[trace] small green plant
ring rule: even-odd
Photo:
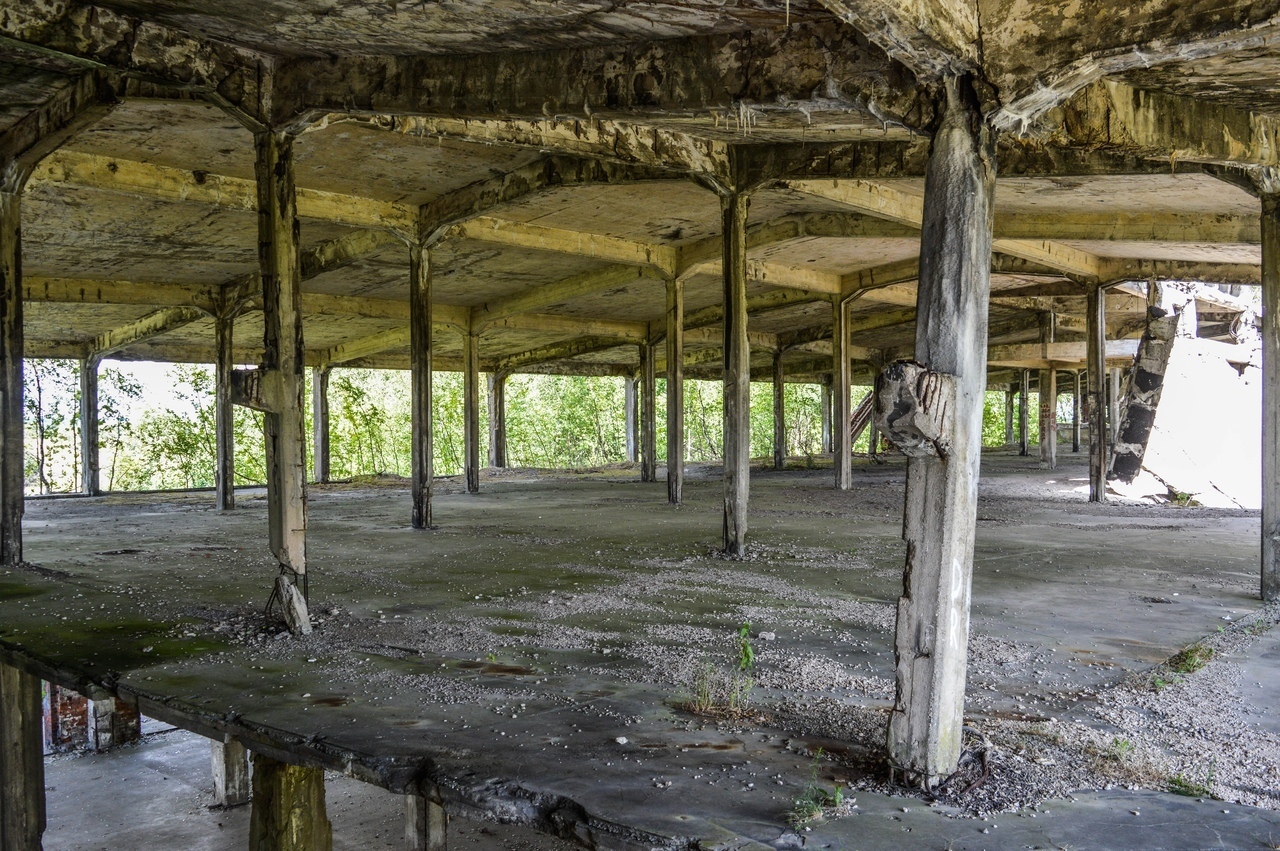
[[[1151,683],[1153,690],[1160,691],[1168,687],[1182,683],[1181,677],[1175,676],[1166,677],[1158,672],[1152,676]]]
[[[738,630],[738,649],[739,653],[738,670],[742,672],[748,671],[754,667],[755,661],[755,652],[750,640],[750,622],[744,622]]]
[[[499,660],[496,654],[492,652],[485,654],[484,661],[491,663],[495,663]]]
[[[676,706],[694,713],[705,715],[725,715],[733,717],[744,715],[749,707],[754,679],[746,674],[755,666],[755,653],[750,641],[750,623],[743,623],[735,635],[738,659],[734,669],[726,674],[706,659],[693,677],[689,698],[677,700]]]
[[[1206,777],[1202,783],[1180,773],[1170,778],[1168,782],[1168,789],[1171,793],[1188,797],[1203,798],[1214,798],[1211,788],[1214,782],[1216,764],[1211,761]]]
[[[818,782],[819,767],[823,756],[823,751],[820,747],[815,753],[810,766],[809,777],[804,789],[794,802],[788,814],[788,822],[794,828],[798,828],[812,821],[822,817],[827,807],[839,808],[844,802],[844,791],[842,786],[837,785],[830,792]]]
[[[1103,756],[1112,761],[1123,763],[1133,754],[1135,747],[1133,743],[1129,740],[1117,737],[1113,739]]]
[[[1169,669],[1179,674],[1192,674],[1202,669],[1213,659],[1215,652],[1212,648],[1202,644],[1196,643],[1187,647],[1169,659],[1168,664]]]

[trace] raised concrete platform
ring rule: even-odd
[[[1082,461],[1069,455],[1055,474],[1037,470],[1034,460],[994,453],[985,464],[974,586],[969,715],[995,742],[992,780],[953,810],[878,796],[884,711],[891,701],[893,601],[900,589],[902,466],[859,467],[852,492],[833,492],[828,471],[760,473],[753,478],[752,557],[728,562],[711,552],[719,539],[720,482],[690,481],[683,509],[666,506],[664,484],[644,485],[613,475],[541,479],[513,472],[487,480],[481,495],[441,495],[433,532],[411,531],[407,488],[334,486],[311,491],[312,610],[319,628],[305,640],[261,631],[260,612],[275,571],[265,547],[265,501],[249,497],[233,514],[217,514],[202,495],[32,502],[28,508],[28,556],[40,567],[0,574],[0,618],[5,658],[72,686],[92,684],[139,703],[145,713],[202,732],[235,735],[262,752],[326,767],[400,792],[434,784],[457,815],[517,821],[606,848],[783,847],[798,842],[785,817],[815,769],[822,785],[848,784],[861,813],[821,824],[808,835],[833,847],[862,847],[869,815],[907,808],[948,837],[971,836],[983,823],[938,816],[1042,799],[1086,776],[1040,764],[1034,742],[1044,740],[1085,762],[1098,757],[1096,742],[1133,735],[1104,711],[1118,686],[1185,646],[1256,612],[1258,518],[1251,513],[1087,505]],[[759,641],[752,712],[719,724],[675,708],[708,662],[720,672],[732,668],[735,630],[745,621],[777,638]],[[1272,815],[1155,794],[1132,806],[1115,791],[1096,800],[1113,814],[1163,812],[1160,831],[1177,831],[1226,807],[1241,833],[1266,831]],[[1258,787],[1271,790],[1280,759],[1262,727],[1270,712],[1243,689],[1222,702],[1233,714],[1241,700],[1259,714]],[[1164,777],[1134,769],[1119,780],[1163,789]],[[1214,790],[1230,797],[1232,780],[1219,776]],[[1089,780],[1111,776],[1102,762]]]

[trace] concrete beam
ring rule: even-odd
[[[479,216],[454,225],[448,231],[447,236],[497,244],[518,248],[568,254],[638,267],[651,267],[665,277],[677,274],[678,252],[673,246],[646,243],[614,237],[489,217]]]
[[[89,347],[88,358],[95,361],[103,359],[111,354],[185,326],[203,318],[207,315],[204,311],[191,307],[173,307],[163,309],[150,313],[136,321],[100,334]]]
[[[614,264],[563,279],[557,282],[533,288],[472,307],[470,317],[474,327],[480,331],[499,320],[519,314],[562,305],[574,299],[647,280],[640,269],[633,265]]]

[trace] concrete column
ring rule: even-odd
[[[950,448],[945,456],[909,457],[904,524],[907,555],[895,637],[896,696],[888,727],[889,761],[894,774],[907,782],[932,786],[955,771],[961,751],[970,593],[986,370],[987,329],[995,172],[995,138],[981,115],[977,95],[963,79],[948,78],[941,124],[934,137],[926,177],[914,358],[932,372],[953,378],[956,399],[938,422]]]
[[[1262,200],[1262,344],[1263,348],[1262,461],[1261,597],[1267,602],[1280,598],[1280,344],[1280,194],[1266,194]]]
[[[653,346],[647,342],[639,346],[640,360],[640,456],[642,482],[656,482],[656,378]]]
[[[1086,322],[1087,362],[1087,411],[1090,427],[1089,439],[1090,445],[1090,502],[1106,503],[1106,475],[1108,467],[1108,451],[1109,437],[1106,370],[1105,366],[1106,346],[1105,291],[1102,287],[1090,287],[1087,296]]]
[[[868,433],[868,456],[873,459],[877,458],[880,439],[880,431],[876,422],[873,409],[871,418],[868,423],[867,429]],[[880,387],[882,370],[884,363],[884,356],[879,356],[871,363],[872,375],[871,393],[875,394]]]
[[[80,364],[80,408],[82,492],[89,495],[100,494],[99,426],[99,361],[96,357],[82,358]]]
[[[135,705],[131,706],[115,698],[105,697],[104,698],[87,700],[87,737],[89,746],[96,751],[105,751],[117,746],[138,741],[141,737],[141,717]]]
[[[831,443],[834,465],[835,489],[843,491],[849,490],[852,482],[851,415],[851,362],[848,348],[849,334],[847,305],[837,297],[833,301],[833,359],[832,368]]]
[[[633,464],[638,462],[638,421],[639,417],[638,402],[638,378],[632,376],[624,379],[625,429],[626,454],[628,462]]]
[[[293,162],[293,135],[268,130],[255,135],[259,246],[264,322],[263,372],[272,378],[268,403],[271,409],[264,414],[270,538],[272,550],[282,568],[293,578],[306,577],[306,455],[303,414],[304,357],[300,287],[300,261]]]
[[[1057,394],[1056,369],[1051,367],[1040,371],[1039,378],[1040,467],[1052,470],[1056,469],[1057,449],[1057,417],[1056,412]],[[1056,323],[1054,313],[1045,313],[1040,315],[1042,351],[1047,355],[1048,345],[1055,342]]]
[[[6,851],[41,851],[41,838],[46,826],[44,768],[42,732],[42,684],[40,679],[16,668],[0,664],[0,847]]]
[[[1110,444],[1113,448],[1118,437],[1118,433],[1121,420],[1120,411],[1122,372],[1119,368],[1108,369],[1108,422],[1110,426],[1109,437]]]
[[[774,470],[781,470],[785,468],[787,441],[785,415],[785,378],[782,353],[779,349],[773,353],[773,462]]]
[[[1014,427],[1015,409],[1017,393],[1014,389],[1007,389],[1006,394],[1005,425],[1005,445],[1008,446],[1012,445],[1014,441]]]
[[[494,372],[488,374],[489,446],[489,465],[494,468],[507,468],[506,398],[505,390],[507,374]]]
[[[1018,423],[1019,433],[1019,456],[1029,456],[1029,407],[1030,385],[1030,370],[1023,369],[1020,374],[1019,391],[1019,419]]]
[[[219,510],[228,511],[235,508],[234,487],[235,457],[234,422],[234,408],[232,388],[232,374],[234,367],[233,338],[234,312],[228,309],[220,312],[215,318],[215,476],[216,500]]]
[[[23,313],[20,222],[21,218],[21,197],[18,191],[0,191],[0,564],[11,566],[22,564],[22,535],[21,524],[24,511],[23,354]]]
[[[406,815],[405,842],[406,851],[447,851],[447,839],[448,815],[440,804],[417,794],[405,795]]]
[[[322,769],[285,764],[256,753],[253,758],[252,794],[249,851],[332,851],[332,833],[325,806],[324,774]]]
[[[831,379],[827,378],[821,383],[820,410],[820,417],[821,439],[822,443],[821,450],[824,454],[830,454],[832,450],[832,430],[831,426],[833,398]]]
[[[734,192],[722,197],[722,223],[724,304],[723,323],[724,365],[724,502],[723,538],[725,554],[732,557],[743,556],[746,548],[750,463],[750,351],[747,329],[746,225],[750,199],[746,193]]]
[[[1078,454],[1081,449],[1081,371],[1077,369],[1072,371],[1073,380],[1072,419],[1072,453]]]
[[[420,245],[410,247],[410,324],[411,404],[412,528],[430,529],[432,521],[431,505],[433,482],[433,416],[431,267],[429,250]]]
[[[312,367],[312,413],[313,435],[313,467],[314,481],[322,483],[328,482],[331,477],[330,436],[329,382],[331,366]]]
[[[479,399],[479,371],[478,334],[466,333],[463,340],[464,396],[464,448],[466,481],[468,493],[479,493],[480,452]]]
[[[244,746],[235,739],[225,741],[211,740],[211,764],[215,801],[218,806],[232,807],[249,803],[251,799],[250,776],[248,753]]]
[[[666,397],[667,479],[669,504],[680,505],[682,501],[685,451],[683,365],[684,351],[684,281],[678,278],[669,278],[667,282],[666,341],[667,370]]]

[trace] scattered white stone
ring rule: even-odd
[[[624,736],[618,736],[615,740],[618,744],[623,745],[628,744],[628,739]]]
[[[760,632],[758,635],[759,640],[764,641],[772,641],[776,640],[776,633],[769,631],[771,632]]]

